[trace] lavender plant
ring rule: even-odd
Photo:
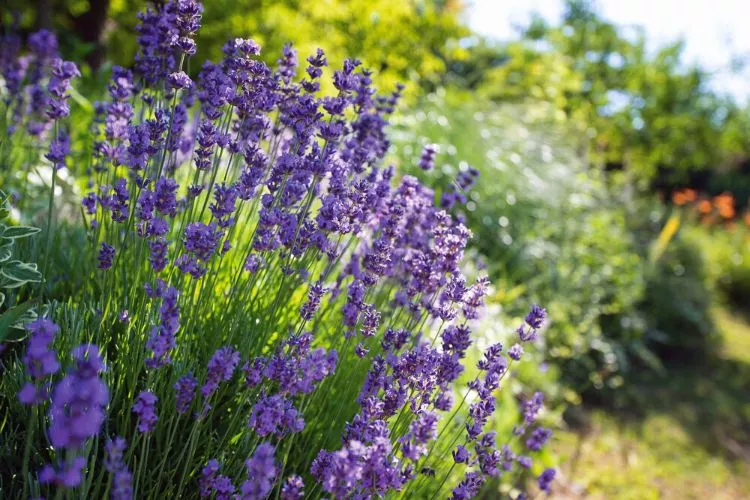
[[[4,145],[28,144],[29,136],[47,149],[30,159],[19,153],[14,167],[31,173],[37,160],[52,165],[47,240],[53,232],[56,171],[67,168],[84,190],[82,208],[87,237],[85,287],[51,307],[49,316],[27,325],[30,337],[24,350],[4,356],[0,391],[11,437],[2,445],[2,487],[10,496],[104,498],[275,498],[474,497],[488,478],[541,472],[530,457],[544,446],[552,433],[535,423],[543,406],[541,393],[522,399],[523,413],[513,435],[499,437],[491,430],[497,392],[545,323],[545,310],[535,306],[517,331],[518,343],[506,350],[499,343],[487,347],[475,373],[465,372],[474,320],[478,317],[490,284],[483,276],[470,285],[460,269],[470,231],[436,204],[433,190],[380,164],[389,146],[386,129],[402,88],[381,96],[374,91],[370,72],[353,58],[331,73],[337,95],[321,96],[320,82],[329,65],[322,49],[307,58],[299,78],[297,53],[287,45],[274,69],[257,59],[261,47],[250,39],[230,39],[220,62],[206,62],[194,81],[186,72],[200,25],[202,5],[192,0],[172,0],[139,14],[137,57],[133,69],[114,67],[106,101],[97,104],[93,125],[85,131],[68,129],[68,88],[78,69],[56,57],[56,43],[49,32],[31,36],[26,54],[14,37],[3,37]],[[70,162],[70,136],[90,133],[94,154],[83,166]],[[547,492],[555,470],[542,472],[538,486]],[[435,151],[425,150],[421,162],[430,169]],[[55,246],[46,244],[42,258],[46,263]]]

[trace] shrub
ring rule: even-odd
[[[644,291],[643,262],[639,245],[628,226],[628,203],[605,183],[604,177],[585,166],[568,123],[559,123],[551,106],[494,105],[486,102],[468,102],[458,94],[444,92],[433,95],[419,107],[420,111],[401,118],[396,152],[405,166],[449,192],[460,172],[477,169],[481,180],[465,193],[467,201],[454,207],[476,234],[471,244],[485,258],[488,273],[500,287],[492,300],[500,304],[505,317],[518,315],[518,295],[528,295],[547,305],[554,320],[545,336],[546,357],[557,365],[568,391],[561,391],[570,402],[578,402],[577,394],[592,389],[612,389],[623,384],[620,374],[628,369],[633,350],[642,347],[643,322],[636,307]],[[412,156],[425,144],[435,143],[438,148],[434,170],[424,173]]]
[[[659,260],[648,268],[646,276],[646,291],[640,306],[643,313],[649,318],[646,339],[652,349],[662,358],[706,357],[715,352],[720,345],[720,337],[713,323],[710,310],[714,296],[707,285],[706,257],[701,247],[693,240],[685,235],[678,233]]]
[[[52,33],[33,34],[27,54],[12,37],[3,39],[3,145],[25,146],[29,154],[13,151],[11,168],[27,180],[42,162],[50,174],[45,243],[39,246],[45,274],[56,276],[55,252],[81,252],[83,265],[69,270],[80,287],[48,285],[34,291],[45,297],[57,296],[47,316],[25,325],[30,335],[24,350],[4,354],[0,387],[3,433],[0,454],[3,491],[12,497],[69,495],[90,498],[217,497],[264,498],[375,497],[394,493],[465,498],[476,495],[488,478],[534,468],[539,488],[548,492],[555,470],[542,471],[530,458],[549,440],[550,432],[536,423],[543,406],[541,392],[521,398],[522,415],[514,432],[498,436],[489,427],[502,381],[538,338],[547,313],[535,305],[519,326],[507,351],[493,339],[470,374],[465,372],[465,358],[490,283],[483,275],[470,284],[460,269],[470,233],[464,224],[434,205],[431,189],[380,164],[389,146],[385,131],[400,92],[378,96],[371,85],[371,73],[350,59],[333,76],[334,96],[320,95],[320,76],[328,61],[321,49],[308,58],[304,76],[297,79],[297,53],[286,46],[274,70],[256,58],[261,48],[252,40],[236,38],[227,43],[220,63],[206,62],[195,82],[182,71],[193,52],[203,6],[191,0],[175,0],[141,14],[135,69],[114,67],[106,101],[98,105],[91,128],[68,122],[70,83],[79,76],[75,64],[60,60]],[[86,243],[77,249],[64,220],[58,220],[57,185],[66,172],[86,191],[80,203]],[[93,143],[82,165],[71,161],[71,150],[86,137]]]

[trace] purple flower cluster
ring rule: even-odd
[[[556,472],[555,469],[549,468],[545,469],[538,479],[538,485],[541,490],[549,494],[551,490],[551,484],[554,480],[556,476]]]
[[[208,463],[202,470],[202,474],[199,483],[199,493],[202,499],[210,496],[214,492],[216,500],[229,500],[234,498],[235,490],[230,478],[224,475],[217,474],[220,468],[219,462],[215,459],[211,459]]]
[[[242,500],[252,500],[264,498],[270,493],[276,481],[278,472],[274,456],[275,449],[268,442],[264,442],[257,447],[253,456],[245,462],[248,474],[248,478],[240,487],[240,493],[238,498]]]
[[[289,338],[271,358],[259,357],[247,362],[243,367],[246,377],[246,382],[249,387],[254,387],[258,385],[264,380],[275,383],[278,388],[278,393],[293,396],[312,392],[318,383],[334,371],[338,358],[336,350],[327,351],[323,348],[311,350],[310,345],[312,338],[311,333],[303,333],[301,336]]]
[[[439,150],[438,146],[435,144],[427,144],[423,149],[419,162],[419,166],[422,170],[427,171],[431,171],[434,167],[435,157]]]
[[[301,477],[297,475],[294,475],[287,477],[281,489],[281,500],[301,500],[305,496],[304,483]]]
[[[297,411],[289,400],[278,394],[271,396],[261,396],[253,407],[248,424],[259,436],[264,437],[271,434],[281,437],[288,433],[300,432],[304,427],[304,420],[300,413]]]
[[[110,399],[107,387],[99,377],[99,373],[106,370],[97,345],[84,344],[72,350],[72,356],[76,364],[55,387],[49,412],[51,423],[49,430],[50,442],[54,448],[79,449],[86,440],[97,435],[105,418],[104,408]]]
[[[467,439],[452,450],[453,461],[466,469],[462,482],[451,486],[454,498],[475,497],[486,480],[517,464],[528,469],[532,458],[515,455],[509,445],[498,448],[495,434],[486,430],[496,408],[495,394],[512,363],[524,357],[522,343],[534,341],[546,320],[545,310],[535,306],[518,330],[520,341],[505,352],[499,343],[487,348],[469,387],[477,397],[466,398],[458,427],[442,426],[440,418],[454,407],[453,396],[490,284],[485,275],[468,284],[460,269],[471,231],[447,210],[465,202],[479,172],[463,168],[436,207],[436,193],[411,176],[398,176],[393,167],[380,168],[389,146],[386,128],[403,89],[378,95],[370,72],[355,58],[332,70],[335,96],[321,96],[321,78],[328,61],[320,49],[305,59],[286,45],[274,69],[261,60],[259,44],[239,37],[225,44],[219,62],[206,61],[192,79],[185,61],[195,53],[203,6],[194,0],[166,0],[140,14],[137,28],[138,50],[133,70],[113,67],[107,102],[95,104],[90,192],[82,201],[85,214],[93,218],[89,238],[99,244],[92,257],[103,271],[122,264],[116,275],[145,279],[146,296],[122,296],[105,288],[102,324],[114,324],[118,340],[145,342],[146,356],[111,344],[106,351],[116,366],[138,359],[133,374],[113,378],[146,382],[154,391],[141,391],[132,403],[138,432],[159,435],[156,393],[164,395],[161,384],[170,379],[178,415],[188,415],[201,404],[190,431],[241,449],[252,441],[232,435],[245,422],[254,440],[269,439],[282,451],[292,439],[318,436],[332,424],[314,416],[329,387],[336,398],[357,378],[333,371],[360,366],[365,377],[362,386],[350,389],[359,408],[346,424],[340,446],[319,450],[309,472],[326,494],[336,498],[376,498],[410,490],[437,446],[443,428]],[[68,116],[68,89],[77,68],[59,59],[55,38],[42,31],[30,38],[28,59],[22,59],[19,39],[1,38],[0,70],[7,85],[26,95],[9,104],[9,117],[43,139],[54,121]],[[82,346],[73,353],[78,365],[56,385],[50,407],[52,446],[80,453],[86,441],[100,432],[109,395],[98,373],[105,368],[95,346]],[[259,499],[274,493],[286,500],[305,496],[302,478],[282,472],[303,473],[304,457],[278,464],[275,446],[265,442],[249,451],[246,480],[220,474],[220,461],[211,459],[200,472],[200,497]],[[31,336],[24,361],[31,379],[18,395],[24,404],[37,404],[48,398],[47,384],[60,367],[51,346],[57,327],[41,319],[29,325]],[[133,493],[124,455],[125,441],[119,437],[105,444],[114,498],[129,498]],[[526,435],[541,410],[541,396],[523,403],[525,420],[517,435],[531,452],[540,450],[552,433],[539,426]],[[40,481],[68,486],[79,484],[87,460],[80,458],[43,469]],[[71,147],[70,136],[62,131],[49,139],[48,161],[63,167]],[[240,470],[236,450],[215,449],[227,475]],[[438,146],[426,145],[418,162],[422,170],[434,170]],[[163,421],[180,438],[187,423],[181,418]],[[244,382],[231,385],[242,351]],[[202,374],[194,364],[217,347]],[[546,492],[555,472],[545,472],[538,485]],[[340,360],[335,345],[346,346]],[[120,322],[111,319],[126,308]],[[141,290],[142,280],[128,289]]]
[[[399,461],[392,456],[392,446],[388,437],[382,435],[373,439],[372,444],[366,445],[356,440],[349,441],[344,448],[335,452],[321,451],[312,464],[311,473],[322,485],[324,491],[336,498],[383,496],[388,492],[394,490],[399,491],[404,484],[406,478],[399,467]]]
[[[76,456],[70,463],[66,463],[57,468],[50,464],[45,465],[39,472],[38,479],[41,484],[54,484],[63,488],[74,488],[80,485],[83,478],[83,470],[86,465],[86,459],[80,456]]]
[[[124,453],[127,447],[126,441],[121,436],[114,439],[108,440],[105,446],[106,454],[105,463],[105,467],[112,475],[112,483],[111,496],[112,500],[129,500],[133,498],[132,473],[129,471],[125,462]]]
[[[18,394],[19,399],[23,404],[30,405],[39,404],[49,398],[49,385],[45,383],[44,379],[58,372],[60,368],[56,353],[49,347],[60,328],[50,320],[42,318],[28,324],[26,328],[30,333],[27,349],[23,359],[27,372],[35,382],[26,382]]]
[[[105,242],[102,242],[98,256],[99,268],[103,270],[107,270],[112,267],[113,261],[115,254],[115,248]]]
[[[239,353],[231,347],[222,347],[215,352],[208,364],[208,373],[204,384],[201,388],[201,393],[207,400],[218,388],[219,384],[223,381],[225,382],[231,379],[239,362]]]
[[[201,266],[200,262],[207,262],[217,250],[220,240],[223,236],[222,232],[215,223],[207,224],[197,222],[189,224],[185,230],[184,246],[192,255],[183,255],[178,260],[177,265],[182,271],[190,274],[195,278],[200,278],[205,274],[206,268]]]
[[[539,329],[543,326],[547,316],[546,310],[536,305],[534,305],[531,310],[526,316],[524,324],[518,327],[517,332],[519,335],[521,341],[526,342],[530,342],[536,339]]]
[[[80,77],[80,73],[76,65],[72,62],[68,61],[64,61],[59,58],[54,58],[51,63],[50,77],[47,86],[48,95],[46,99],[46,105],[45,114],[52,120],[58,120],[70,115],[70,110],[68,102],[69,95],[67,92],[70,87],[70,80],[76,77]]]
[[[176,346],[175,336],[179,328],[179,315],[178,292],[176,288],[170,286],[168,287],[163,282],[159,281],[157,288],[157,296],[163,300],[160,309],[160,324],[152,329],[151,336],[146,346],[151,350],[152,354],[146,361],[146,367],[153,369],[162,366],[171,362],[170,351]]]
[[[156,405],[157,399],[156,395],[149,391],[142,391],[138,396],[135,403],[133,405],[132,410],[138,419],[138,431],[142,433],[152,432],[158,420],[156,412]]]
[[[454,181],[450,184],[449,188],[444,191],[441,198],[441,206],[447,210],[453,208],[456,204],[460,205],[464,205],[468,200],[466,195],[476,183],[480,175],[479,171],[470,166],[468,169],[460,171],[457,175]]]
[[[187,414],[190,409],[198,383],[197,379],[191,374],[187,374],[179,379],[174,386],[176,401],[176,408],[179,414]]]
[[[84,344],[72,350],[72,356],[76,364],[57,384],[54,389],[49,410],[50,425],[48,432],[50,442],[54,448],[70,450],[77,453],[81,450],[86,442],[98,434],[105,418],[104,408],[109,400],[109,393],[106,386],[98,376],[105,368],[96,345]],[[70,488],[76,487],[81,483],[87,460],[80,455],[57,466],[46,464],[39,473],[39,481],[43,484],[55,484],[61,487]],[[45,328],[55,329],[48,323]]]
[[[526,441],[526,446],[529,450],[534,451],[540,451],[547,442],[552,436],[552,432],[550,429],[539,427],[533,431],[531,435]]]

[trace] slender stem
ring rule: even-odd
[[[36,425],[38,418],[38,409],[35,404],[32,408],[32,415],[28,430],[27,437],[24,449],[21,480],[23,481],[23,498],[27,498],[27,490],[28,486],[27,481],[28,470],[31,446]]]

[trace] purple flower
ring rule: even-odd
[[[48,118],[52,120],[57,120],[69,116],[70,110],[67,100],[70,95],[66,93],[70,87],[70,80],[75,77],[80,77],[80,73],[76,65],[72,62],[68,61],[64,61],[56,57],[51,60],[51,76],[47,84],[47,89],[48,95],[45,101],[46,105],[45,113]]]
[[[503,347],[501,343],[496,343],[487,348],[484,353],[484,358],[478,362],[478,367],[482,370],[495,374],[501,374],[505,372],[508,364],[507,359],[503,356],[502,351]]]
[[[42,468],[39,473],[39,482],[42,484],[54,484],[63,488],[74,488],[80,485],[83,478],[83,469],[86,465],[86,458],[78,456],[73,459],[72,463],[62,464],[57,470],[51,465],[47,465]]]
[[[541,490],[549,494],[551,490],[551,484],[554,480],[556,476],[556,469],[549,468],[544,470],[538,479],[538,485]]]
[[[365,337],[370,337],[375,335],[380,321],[380,312],[378,312],[372,304],[366,304],[363,308],[363,314],[361,334]]]
[[[544,322],[546,318],[546,311],[542,308],[537,305],[533,305],[531,310],[525,318],[525,322],[532,328],[537,329],[541,327]]]
[[[313,462],[310,473],[321,482],[324,490],[336,498],[357,497],[357,493],[381,496],[385,496],[391,490],[399,491],[406,480],[401,473],[400,464],[392,454],[392,447],[387,434],[374,437],[371,444],[367,445],[357,440],[350,440],[341,450],[334,452],[321,451]]]
[[[300,311],[301,317],[306,321],[311,320],[320,306],[320,298],[329,290],[323,286],[323,283],[319,282],[310,285],[308,292],[308,299],[303,305]]]
[[[234,185],[227,186],[223,184],[218,184],[214,190],[214,194],[215,202],[211,204],[210,209],[215,218],[221,221],[223,221],[232,214],[235,209],[236,200],[239,193]]]
[[[112,219],[116,222],[126,222],[129,212],[128,206],[129,194],[127,187],[127,182],[124,178],[120,178],[115,183],[112,195],[100,199],[100,203],[110,209]]]
[[[157,180],[155,186],[155,199],[154,204],[157,211],[163,215],[175,216],[177,207],[177,201],[176,194],[178,187],[177,183],[173,178],[162,177]]]
[[[416,461],[422,456],[427,453],[427,444],[435,438],[437,434],[437,427],[438,419],[437,414],[427,411],[423,411],[417,417],[410,426],[409,432],[400,439],[402,446],[402,452],[404,457]]]
[[[84,343],[72,351],[72,356],[76,363],[75,369],[69,371],[55,387],[49,412],[50,420],[49,436],[52,446],[56,448],[79,449],[88,439],[97,435],[105,418],[104,408],[110,399],[106,385],[97,375],[105,369],[97,346]]]
[[[464,316],[468,319],[477,319],[479,316],[479,312],[484,304],[484,299],[487,293],[489,286],[489,280],[485,275],[476,280],[475,284],[470,287],[465,294],[463,310]]]
[[[176,18],[175,20],[176,26],[182,36],[192,36],[199,30],[203,9],[203,4],[195,0],[177,0],[174,3]]]
[[[55,34],[46,29],[42,29],[29,35],[28,43],[30,52],[35,55],[38,60],[43,61],[48,60],[54,57],[58,54],[58,44]]]
[[[149,262],[153,270],[158,273],[164,269],[168,262],[169,243],[163,238],[158,238],[148,242],[149,246]]]
[[[96,213],[96,196],[93,192],[87,194],[82,200],[82,204],[87,214],[91,215]]]
[[[201,388],[201,392],[204,398],[209,398],[216,390],[220,382],[230,380],[239,362],[239,353],[230,346],[219,348],[213,355],[208,364],[208,371],[205,383]]]
[[[476,496],[477,496],[484,482],[484,478],[482,474],[473,470],[472,472],[467,472],[466,476],[452,492],[451,500],[467,500]]]
[[[546,310],[534,304],[525,319],[525,324],[520,326],[517,331],[522,342],[534,341],[536,338],[538,330],[541,328],[546,320],[547,316]]]
[[[457,355],[459,358],[463,358],[467,349],[472,344],[471,333],[467,325],[449,325],[444,331],[441,336],[443,350],[449,353]]]
[[[199,493],[202,498],[210,496],[215,485],[216,481],[216,476],[219,470],[220,466],[219,462],[212,458],[202,470],[202,474],[199,483]]]
[[[50,144],[49,151],[44,157],[49,160],[57,170],[61,169],[65,167],[65,159],[70,152],[71,145],[69,136],[63,135],[52,140]]]
[[[366,357],[369,352],[369,350],[364,344],[360,343],[359,343],[355,346],[354,350],[355,354],[360,358],[362,358]]]
[[[550,429],[539,427],[534,430],[531,435],[526,441],[526,446],[529,450],[534,451],[540,451],[546,443],[552,436],[552,432]]]
[[[246,466],[248,473],[248,480],[241,485],[239,498],[243,500],[253,500],[265,498],[271,491],[276,480],[277,470],[274,455],[274,447],[265,441],[259,445],[250,459],[246,461]]]
[[[287,477],[281,489],[281,500],[299,500],[304,498],[304,483],[301,477],[297,475],[294,475]]]
[[[533,423],[536,419],[538,414],[542,408],[544,396],[542,392],[536,392],[531,398],[523,403],[523,409],[524,421],[526,425]]]
[[[272,396],[262,396],[253,407],[248,424],[259,436],[264,437],[272,433],[278,437],[282,437],[286,434],[300,432],[305,426],[304,420],[299,412],[294,407],[290,401],[277,394]]]
[[[155,406],[158,399],[155,394],[149,391],[142,391],[139,394],[137,399],[132,408],[133,413],[139,418],[138,427],[139,432],[144,433],[151,432],[154,428],[158,419]]]
[[[434,144],[427,144],[423,149],[419,162],[419,166],[422,170],[427,171],[432,170],[434,167],[435,156],[439,150],[438,145]]]
[[[151,335],[146,345],[152,351],[152,355],[146,359],[146,367],[153,369],[158,368],[166,364],[171,363],[170,351],[176,346],[175,336],[179,328],[179,316],[180,310],[178,302],[178,298],[179,292],[173,287],[166,287],[164,283],[159,280],[159,295],[162,299],[162,303],[160,309],[160,324],[152,329]]]
[[[533,459],[532,461],[531,457],[525,456],[517,456],[516,461],[525,469],[530,469],[533,464]]]
[[[41,318],[28,324],[26,328],[30,333],[27,349],[23,359],[27,372],[33,379],[34,383],[28,382],[23,386],[18,395],[19,399],[23,404],[32,405],[40,403],[49,397],[49,388],[43,385],[40,387],[36,385],[43,379],[58,372],[60,368],[56,353],[49,347],[60,328],[49,319]]]
[[[189,373],[178,380],[174,385],[177,413],[184,414],[188,413],[198,384],[197,380],[193,375]]]
[[[235,489],[230,478],[224,475],[220,475],[216,477],[213,488],[216,493],[215,500],[228,500],[232,499],[235,492]]]
[[[508,354],[510,358],[516,361],[520,360],[524,352],[523,348],[520,344],[516,343],[508,349]]]
[[[508,445],[503,445],[501,453],[502,455],[502,468],[506,471],[511,471],[513,463],[516,459],[516,455],[515,454]]]
[[[470,456],[469,452],[463,445],[459,445],[452,453],[455,463],[468,463]]]
[[[258,358],[247,362],[243,365],[242,369],[245,373],[245,379],[247,387],[252,388],[260,384],[263,380],[263,374],[265,370],[266,359],[262,358]]]
[[[175,264],[181,271],[190,274],[194,279],[198,279],[205,275],[207,268],[201,266],[195,258],[187,255],[182,255],[176,259]]]
[[[195,222],[188,225],[185,231],[185,241],[184,239],[185,248],[196,256],[200,261],[208,261],[216,250],[223,233],[213,223],[208,225],[199,222]]]
[[[129,500],[133,498],[132,479],[132,475],[128,469],[124,461],[124,452],[127,447],[126,441],[122,437],[117,437],[113,440],[108,440],[105,446],[106,451],[105,466],[106,470],[113,474],[111,496],[112,500]]]
[[[258,271],[263,263],[263,260],[261,256],[257,254],[251,253],[247,258],[243,267],[247,272],[254,273]]]
[[[99,253],[97,258],[99,262],[98,267],[103,270],[107,270],[112,267],[113,261],[115,254],[115,248],[105,242],[102,242]]]
[[[170,74],[167,80],[170,88],[177,89],[183,89],[188,90],[193,87],[193,82],[189,76],[183,71],[179,71]]]

